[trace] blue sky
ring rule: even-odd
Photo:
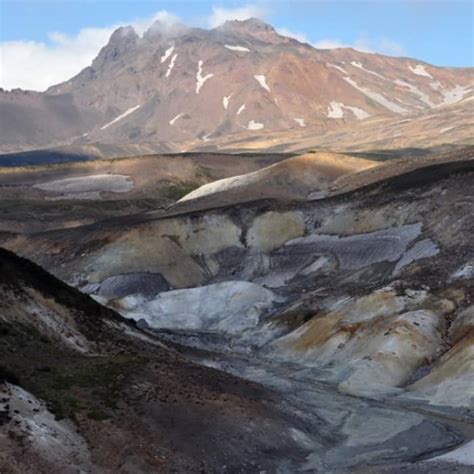
[[[392,55],[414,57],[436,65],[449,66],[474,66],[474,41],[473,32],[474,14],[472,1],[408,0],[404,1],[376,0],[364,2],[348,0],[343,2],[334,0],[320,1],[281,1],[259,0],[247,3],[232,1],[183,1],[47,0],[0,0],[1,29],[0,86],[10,88],[18,86],[41,90],[51,84],[67,78],[89,63],[106,40],[111,31],[120,24],[133,24],[142,29],[155,17],[178,19],[187,24],[209,28],[228,18],[242,18],[248,16],[258,16],[282,31],[320,47],[352,46],[362,50]],[[38,78],[38,66],[44,70],[43,76]]]

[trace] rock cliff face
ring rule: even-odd
[[[438,135],[458,127],[456,142],[465,143],[469,140],[468,121],[464,115],[472,100],[474,75],[472,69],[439,68],[416,60],[361,53],[350,49],[320,50],[279,35],[272,27],[256,20],[230,22],[211,30],[175,26],[170,28],[155,24],[140,38],[131,26],[117,29],[91,65],[66,82],[52,87],[43,94],[23,91],[1,92],[2,141],[0,150],[8,151],[65,144],[111,143],[116,144],[153,143],[157,146],[184,149],[252,146],[256,142],[278,131],[281,143],[343,129],[361,128],[367,123],[365,141],[374,141],[378,135],[370,131],[382,121],[390,121],[396,128],[398,122],[415,120],[417,133],[427,132],[431,140],[438,140]],[[441,118],[441,124],[431,127],[432,114]],[[455,122],[442,119],[454,109]],[[430,122],[419,121],[420,115]]]

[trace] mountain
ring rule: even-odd
[[[472,474],[474,439],[474,220],[473,69],[438,68],[416,60],[361,53],[350,49],[320,50],[279,34],[271,26],[253,18],[206,30],[156,22],[140,37],[131,26],[117,29],[92,63],[73,78],[44,92],[0,91],[1,150],[18,151],[0,157],[0,472],[25,474],[88,473],[343,473]]]
[[[2,131],[0,150],[7,152],[62,145],[154,143],[155,151],[213,148],[241,148],[260,141],[258,147],[271,147],[273,138],[279,144],[333,133],[349,137],[352,129],[361,129],[365,140],[375,140],[377,126],[406,124],[408,133],[413,120],[422,130],[427,116],[441,117],[436,126],[428,131],[429,137],[438,140],[442,134],[460,127],[461,133],[449,142],[466,143],[469,139],[472,122],[464,111],[469,110],[474,93],[474,70],[436,67],[417,60],[363,53],[350,49],[321,50],[280,35],[271,26],[251,18],[245,21],[231,21],[210,31],[178,25],[170,28],[156,22],[141,37],[130,27],[122,27],[116,30],[90,66],[68,81],[50,88],[44,93],[16,90],[0,93],[0,112]],[[442,117],[454,111],[460,118],[443,122]]]

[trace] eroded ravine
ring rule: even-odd
[[[205,347],[210,344],[208,334],[167,331],[157,333],[172,343],[178,343],[178,350],[199,363],[261,384],[277,392],[281,398],[281,408],[299,420],[300,429],[288,427],[295,439],[307,453],[306,460],[300,467],[302,472],[337,472],[378,465],[382,468],[403,464],[409,467],[412,463],[431,459],[463,444],[474,437],[474,413],[452,413],[394,397],[381,397],[367,398],[341,393],[333,386],[319,380],[319,371],[297,363],[277,362],[268,357],[263,357],[247,347],[233,347],[229,350],[228,341],[213,342],[214,349],[220,345],[221,351],[215,350],[211,351],[189,348],[190,338],[195,346]]]
[[[474,250],[471,240],[474,228],[472,173],[467,167],[456,175],[450,167],[419,183],[411,175],[407,181],[398,176],[366,189],[316,201],[261,201],[167,215],[151,213],[118,222],[9,239],[3,244],[26,256],[35,256],[40,263],[97,300],[136,321],[138,326],[154,333],[194,361],[258,384],[276,395],[267,400],[281,435],[292,442],[292,453],[272,453],[272,469],[279,465],[277,472],[394,469],[401,464],[408,469],[451,469],[445,460],[425,462],[473,440],[474,342],[473,275]],[[253,425],[264,444],[271,439],[259,427]]]

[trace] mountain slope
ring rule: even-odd
[[[291,431],[299,422],[288,418],[284,410],[276,407],[277,395],[260,386],[191,362],[163,345],[156,337],[145,333],[110,309],[101,306],[89,297],[61,282],[36,265],[0,248],[0,471],[28,473],[123,472],[217,472],[226,464],[231,472],[254,472],[260,469],[275,470],[281,461],[292,467],[296,459],[302,459],[305,448],[290,436]],[[266,457],[267,452],[273,452],[274,456]]]
[[[282,161],[260,170],[245,174],[219,180],[206,184],[194,190],[180,199],[175,207],[179,207],[180,203],[197,199],[208,199],[216,205],[223,206],[232,203],[272,198],[281,199],[305,199],[312,194],[324,195],[330,186],[337,178],[377,166],[377,162],[340,154],[326,153],[309,153]]]
[[[207,30],[178,26],[170,30],[156,23],[140,38],[131,27],[118,28],[91,65],[69,81],[52,87],[45,94],[17,91],[1,93],[0,110],[5,131],[1,145],[4,151],[60,143],[122,143],[155,142],[168,146],[198,140],[198,147],[214,145],[235,135],[240,138],[261,136],[271,132],[297,133],[311,131],[320,134],[346,125],[394,117],[398,120],[430,110],[441,114],[444,107],[465,102],[473,96],[473,69],[439,68],[407,58],[395,58],[357,52],[351,49],[317,50],[306,44],[278,35],[273,28],[257,20],[252,20],[229,22],[218,28]]]

